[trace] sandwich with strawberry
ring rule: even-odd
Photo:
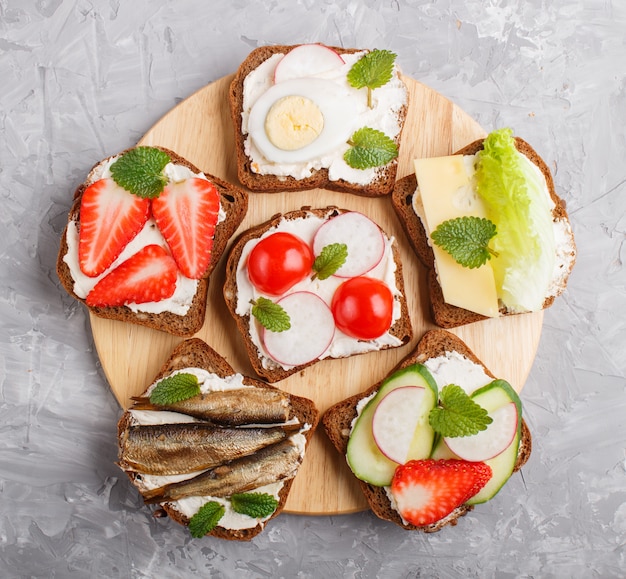
[[[180,336],[191,336],[199,330],[204,322],[209,277],[232,235],[245,216],[247,209],[247,194],[216,177],[206,174],[173,151],[159,147],[138,146],[102,161],[92,168],[86,180],[77,189],[61,241],[57,264],[57,273],[62,284],[69,294],[86,305],[97,316],[146,326]]]
[[[495,497],[514,472],[518,471],[528,459],[531,451],[531,435],[522,417],[522,404],[516,391],[504,380],[495,378],[463,341],[445,330],[431,330],[424,335],[413,352],[408,356],[384,379],[367,390],[331,406],[323,415],[323,425],[330,440],[337,450],[346,457],[347,465],[358,481],[372,511],[379,517],[409,530],[435,532],[447,525],[455,525],[459,518],[475,507]]]

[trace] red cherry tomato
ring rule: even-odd
[[[314,259],[312,250],[307,243],[295,235],[285,232],[276,232],[260,240],[249,254],[247,263],[248,275],[251,282],[260,292],[276,296],[284,293],[310,273]]]
[[[390,328],[393,315],[393,296],[391,291],[385,283],[376,279],[363,276],[350,279],[338,287],[332,299],[331,308],[336,325],[341,331],[350,336],[359,339],[368,340],[378,338]]]

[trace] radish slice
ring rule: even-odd
[[[420,411],[426,390],[419,386],[407,386],[394,389],[382,399],[376,408],[372,421],[372,433],[376,443],[381,452],[391,460],[404,465],[410,452],[416,430],[422,414]]]
[[[462,459],[474,462],[488,460],[500,454],[509,447],[514,438],[517,431],[518,417],[515,402],[510,402],[490,413],[493,422],[486,429],[472,436],[460,437],[444,437],[444,441],[450,450]]]
[[[283,366],[298,366],[313,361],[323,354],[331,342],[335,332],[334,320],[330,309],[326,303],[314,293],[302,291],[289,294],[278,301],[290,318],[291,329],[281,332],[263,331],[263,339],[266,349],[270,357]]]
[[[289,52],[280,60],[275,69],[274,78],[275,83],[298,78],[314,76],[320,74],[333,70],[342,66],[345,62],[338,53],[328,47],[318,44],[303,44],[293,49]]]
[[[383,234],[379,226],[363,214],[358,212],[350,211],[339,215],[327,221],[320,227],[315,235],[313,243],[314,254],[318,256],[326,246],[336,243],[342,243],[347,245],[348,253],[346,261],[334,274],[339,277],[354,277],[363,275],[378,265],[384,255],[385,245]]]

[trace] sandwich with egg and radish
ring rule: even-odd
[[[550,170],[533,148],[509,129],[499,129],[463,148],[452,156],[415,159],[415,172],[397,181],[392,197],[392,204],[418,256],[428,270],[428,283],[431,307],[435,323],[441,327],[448,328],[499,316],[539,311],[550,306],[564,290],[576,258],[575,241],[563,200],[557,195]]]
[[[516,392],[506,380],[496,379],[465,343],[448,331],[439,329],[426,332],[416,347],[388,376],[365,391],[337,403],[329,408],[322,417],[323,426],[334,448],[346,458],[347,466],[356,478],[372,511],[380,518],[394,523],[408,530],[435,532],[447,525],[456,525],[461,516],[496,496],[514,472],[518,471],[529,458],[532,444],[530,432],[522,417],[522,404]]]
[[[313,209],[306,207],[277,216],[242,233],[234,242],[227,258],[224,297],[230,312],[235,320],[254,370],[268,382],[277,382],[323,359],[340,358],[402,346],[412,339],[412,329],[404,292],[404,283],[399,252],[395,239],[387,236],[378,225],[363,213],[332,207]]]
[[[408,92],[395,62],[396,55],[387,50],[368,50],[346,49],[315,44],[266,46],[253,50],[240,66],[230,86],[229,101],[234,128],[238,178],[242,184],[253,191],[266,192],[288,191],[321,188],[373,197],[390,194],[396,178],[398,150],[408,107]]]
[[[248,197],[245,191],[204,172],[173,151],[160,147],[139,146],[103,160],[96,164],[76,191],[61,240],[57,263],[58,276],[67,293],[81,302],[96,316],[141,325],[180,336],[192,336],[204,323],[209,279],[228,242],[247,212]]]
[[[263,382],[235,372],[226,360],[200,339],[191,337],[176,347],[153,381],[122,416],[118,422],[119,465],[148,505],[160,505],[161,513],[186,526],[195,539],[207,535],[228,540],[249,540],[261,533],[268,523],[282,511],[309,442],[318,423],[319,413],[313,401],[284,392]]]

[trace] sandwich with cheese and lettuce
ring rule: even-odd
[[[557,194],[549,168],[532,147],[505,127],[470,144],[451,156],[415,159],[415,173],[398,181],[392,196],[392,203],[417,254],[428,270],[428,285],[434,322],[441,327],[450,328],[493,317],[541,310],[549,306],[564,290],[576,258],[576,245],[564,202]]]

